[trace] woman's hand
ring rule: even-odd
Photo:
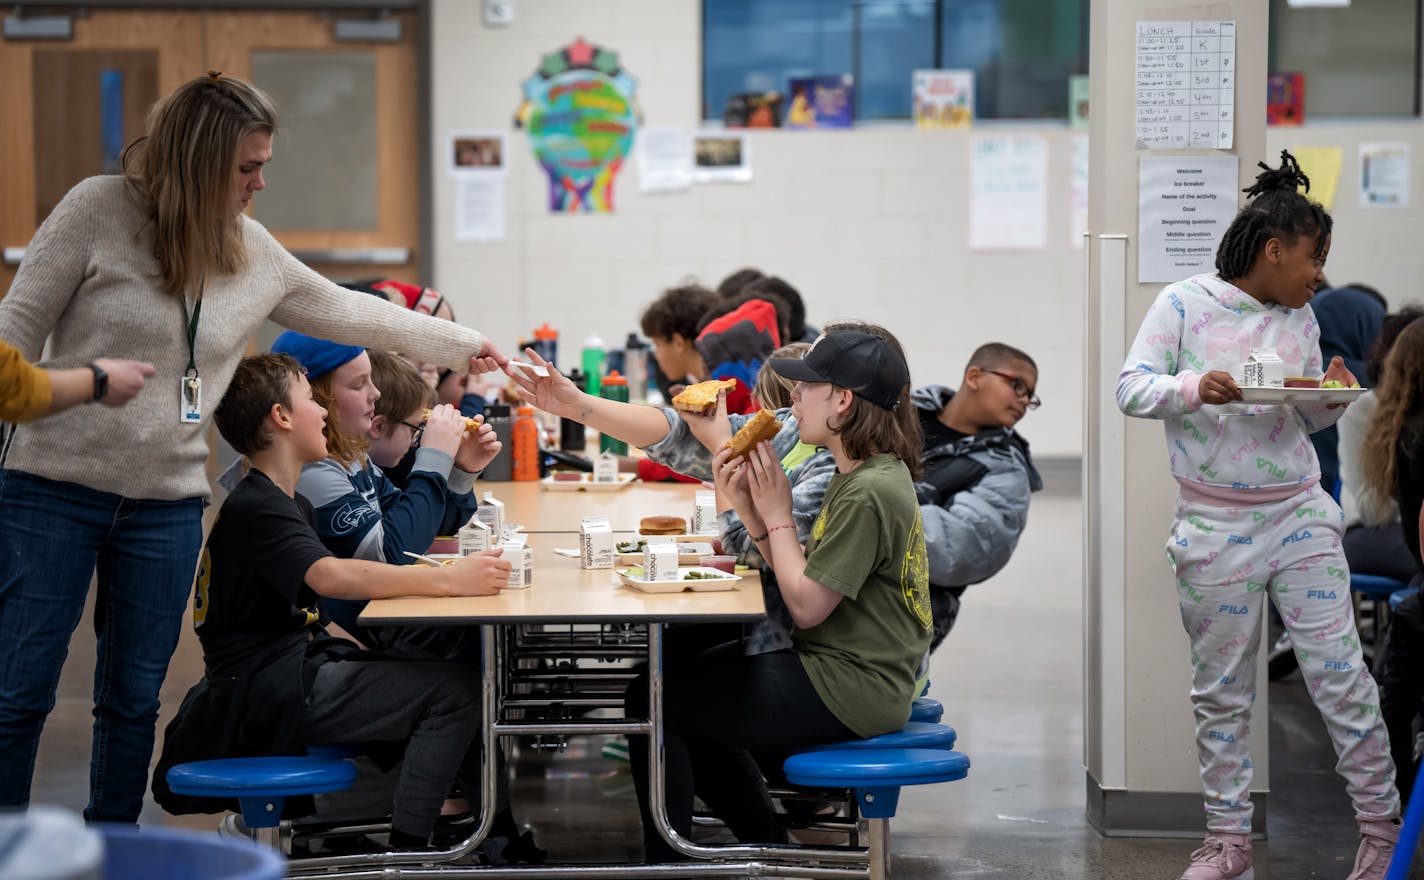
[[[1198,395],[1204,403],[1217,405],[1240,401],[1242,400],[1242,393],[1230,373],[1218,370],[1209,372],[1203,375],[1198,387]]]
[[[482,596],[495,595],[506,586],[513,565],[502,557],[502,549],[497,548],[466,556],[450,565],[441,567],[440,571],[446,575],[445,586],[451,596]]]
[[[492,342],[489,338],[485,337],[482,345],[481,354],[470,357],[469,373],[480,374],[500,370],[507,366],[508,360]]]
[[[466,432],[465,418],[453,407],[447,404],[441,404],[432,408],[427,415],[425,429],[422,435],[421,444],[422,448],[431,448],[441,450],[454,457],[459,451]]]
[[[745,459],[733,464],[728,464],[728,460],[733,453],[731,449],[725,448],[717,451],[712,458],[711,465],[714,481],[714,488],[719,498],[725,500],[745,523],[748,515],[755,515],[755,508],[748,488],[746,463]]]
[[[525,399],[541,410],[563,417],[572,417],[580,411],[584,394],[575,384],[531,349],[526,348],[525,353],[529,363],[545,368],[549,375],[539,377],[533,371],[518,367],[511,367],[506,371],[512,382],[524,393]]]
[[[789,483],[775,451],[769,441],[763,441],[747,454],[748,486],[752,501],[764,522],[772,526],[794,522],[792,515],[792,499]]]
[[[502,444],[491,425],[483,423],[483,416],[475,416],[481,423],[475,432],[465,431],[460,442],[459,450],[455,455],[455,466],[469,473],[476,473],[483,470],[501,452]]]
[[[721,392],[718,396],[716,408],[709,414],[705,415],[674,408],[675,413],[688,425],[689,430],[702,444],[706,449],[715,454],[733,435],[727,413],[725,392]]]

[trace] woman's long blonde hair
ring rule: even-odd
[[[208,276],[237,273],[246,267],[247,254],[235,205],[234,181],[238,148],[243,138],[253,132],[276,133],[276,112],[269,96],[243,80],[211,73],[183,85],[154,104],[148,114],[145,135],[130,143],[121,157],[125,177],[146,201],[154,232],[154,248],[164,291],[175,296],[200,293]]]
[[[1401,436],[1412,426],[1417,430],[1424,426],[1424,317],[1415,320],[1400,332],[1385,360],[1380,382],[1374,390],[1379,402],[1364,443],[1362,456],[1366,480],[1380,498],[1396,497],[1397,452]]]

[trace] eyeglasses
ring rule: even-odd
[[[412,437],[409,446],[413,447],[419,444],[426,426],[425,423],[414,424],[403,420],[399,423],[411,429],[412,433]]]
[[[993,374],[1006,380],[1017,397],[1026,400],[1029,409],[1036,409],[1040,406],[1042,401],[1023,379],[1013,374],[996,370],[981,368],[985,372]]]

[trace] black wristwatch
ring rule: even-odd
[[[100,401],[105,397],[108,391],[108,374],[96,364],[91,362],[86,366],[93,372],[94,380],[93,401]]]

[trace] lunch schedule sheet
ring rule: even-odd
[[[1233,146],[1234,118],[1235,25],[1234,21],[1138,21],[1136,35],[1136,146],[1141,149],[1229,149]]]

